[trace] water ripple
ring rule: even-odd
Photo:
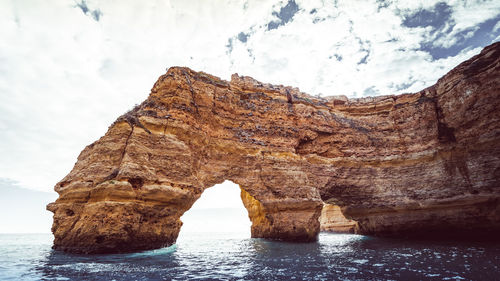
[[[50,250],[52,237],[48,235],[0,235],[0,280],[171,280],[281,280],[418,280],[461,280],[465,279],[486,280],[495,280],[500,274],[500,245],[495,243],[410,241],[393,239],[384,239],[344,234],[321,234],[318,243],[291,243],[245,238],[232,233],[219,233],[201,234],[192,233],[181,236],[176,245],[166,248],[138,253],[114,255],[74,255]]]

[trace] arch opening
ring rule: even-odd
[[[227,237],[228,236],[240,238],[250,238],[251,234],[251,223],[247,210],[242,201],[241,195],[242,189],[232,181],[227,180],[220,184],[217,184],[203,191],[200,197],[180,218],[183,223],[179,233],[178,242],[189,236],[196,235],[203,233],[212,237],[221,236]]]

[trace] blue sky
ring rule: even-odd
[[[214,1],[179,0],[123,1],[74,0],[0,0],[0,154],[0,179],[20,187],[48,191],[70,171],[80,151],[105,133],[109,125],[120,115],[147,97],[154,82],[169,66],[180,65],[207,72],[228,80],[233,73],[252,76],[261,81],[298,87],[309,94],[326,96],[343,94],[352,97],[394,94],[417,91],[431,85],[460,62],[476,54],[485,46],[500,40],[500,1],[494,1],[249,1],[218,0]]]

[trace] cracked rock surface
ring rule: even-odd
[[[307,95],[294,88],[261,83],[249,77],[233,75],[228,82],[211,75],[181,67],[173,67],[158,79],[146,100],[113,123],[105,135],[82,151],[72,171],[54,187],[60,197],[46,208],[54,213],[54,248],[76,253],[118,253],[158,248],[175,243],[182,223],[179,218],[201,195],[205,189],[229,179],[240,186],[242,199],[252,221],[251,236],[292,241],[315,241],[320,228],[319,218],[324,202],[340,206],[346,218],[357,221],[356,233],[399,236],[420,233],[447,233],[470,230],[475,232],[500,230],[500,42],[485,48],[480,54],[461,64],[447,74],[434,85],[417,93],[356,99],[349,99],[343,96],[320,98]]]

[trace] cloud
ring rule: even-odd
[[[493,1],[448,1],[446,2],[439,2],[431,7],[421,7],[415,11],[402,9],[402,15],[404,19],[403,25],[410,28],[425,27],[429,27],[423,35],[423,39],[421,43],[421,50],[428,52],[432,55],[435,60],[449,56],[454,56],[467,47],[475,47],[487,45],[493,42],[494,34],[493,26],[500,20],[500,5]]]
[[[70,170],[82,148],[100,137],[115,118],[146,98],[152,85],[168,66],[183,65],[228,79],[236,72],[267,82],[296,86],[309,93],[326,95],[345,94],[352,97],[417,91],[430,85],[453,67],[500,37],[498,1],[451,1],[436,5],[435,1],[279,1],[162,1],[76,1],[51,0],[46,1],[2,1],[0,8],[0,96],[2,100],[0,106],[0,152],[4,160],[0,164],[0,177],[15,180],[25,187],[48,190]],[[445,15],[443,21],[435,15]]]
[[[498,32],[500,29],[500,21],[497,21],[497,22],[493,28],[492,27],[492,32]]]

